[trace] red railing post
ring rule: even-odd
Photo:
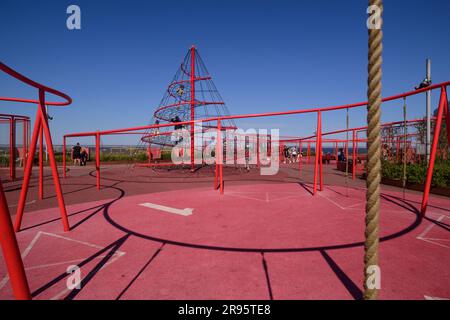
[[[299,173],[301,176],[302,168],[302,161],[303,157],[302,152],[302,142],[299,142],[299,156],[298,154],[299,160]]]
[[[315,160],[314,170],[313,189],[313,194],[315,195],[317,191],[317,184],[319,165],[320,160],[320,156],[321,150],[320,152],[321,124],[321,113],[319,110],[317,113],[317,122],[316,137]]]
[[[335,155],[336,163],[338,160],[338,143],[339,142],[335,141]]]
[[[191,161],[191,170],[195,170],[195,152],[194,145],[195,141],[194,136],[194,130],[195,126],[194,122],[195,118],[195,48],[193,45],[191,48],[191,56],[190,85],[190,113],[191,119],[190,132],[191,136],[190,139],[191,143],[190,147]]]
[[[352,135],[353,144],[352,145],[352,179],[355,180],[356,178],[356,141],[356,132],[357,131],[353,130]]]
[[[218,173],[216,171],[216,175],[218,174],[219,182],[220,194],[224,194],[223,177],[223,146],[221,134],[221,122],[219,118],[218,117],[217,124],[217,138],[216,153],[217,151],[216,158],[216,167],[218,171]]]
[[[319,112],[320,116],[320,120],[319,139],[319,163],[320,181],[320,191],[323,191],[323,154],[322,135],[322,121],[321,112]]]
[[[259,170],[260,166],[260,148],[259,137],[259,133],[257,133],[257,143],[256,141],[257,147],[257,167]]]
[[[17,300],[30,300],[31,296],[24,268],[20,252],[14,232],[8,207],[0,179],[0,240],[5,263],[7,268],[10,280],[14,295]]]
[[[307,164],[310,164],[310,160],[311,148],[311,142],[308,142],[307,149]]]
[[[16,178],[16,127],[16,121],[14,116],[12,116],[10,120],[10,155],[9,159],[10,165],[10,178],[13,182]]]
[[[64,199],[60,182],[59,177],[58,170],[53,147],[52,139],[49,128],[47,120],[45,99],[45,93],[44,89],[39,89],[39,104],[38,109],[40,112],[41,122],[45,137],[48,155],[52,172],[54,185],[56,193],[62,221],[64,230],[66,232],[70,230]]]
[[[30,147],[29,158],[27,162],[24,174],[20,196],[16,213],[16,217],[14,225],[14,229],[17,233],[20,229],[21,223],[23,216],[24,209],[31,175],[35,152],[36,152],[37,142],[41,126],[41,120],[39,108],[36,115],[36,120],[34,125],[32,138]]]
[[[44,195],[43,188],[44,173],[43,166],[43,150],[44,142],[43,144],[44,137],[43,130],[43,126],[41,126],[39,136],[40,134],[39,143],[39,179],[38,186],[39,184],[38,190],[39,188],[39,200],[43,200]]]
[[[27,132],[28,122],[27,120],[23,120],[23,129],[22,127],[23,133],[23,137],[22,142],[23,146],[22,151],[23,149],[23,157],[22,162],[23,170],[25,170],[26,163],[27,159],[27,151],[28,153],[27,146],[27,142],[28,144],[27,137],[28,133]]]
[[[63,140],[63,148],[62,153],[63,153],[62,157],[63,161],[63,178],[66,178],[66,158],[67,154],[66,145],[66,138],[64,135]]]
[[[448,106],[446,87],[443,86],[441,89],[441,93],[438,111],[434,133],[429,163],[424,190],[421,207],[421,215],[425,216],[428,203],[433,173],[436,157],[437,148],[439,141],[440,132],[441,128],[443,115],[445,110],[448,111]],[[450,137],[449,131],[447,131],[448,137],[449,139]],[[447,117],[449,113],[447,112]],[[450,130],[448,127],[447,130]]]
[[[95,136],[96,146],[96,184],[97,190],[100,190],[100,134],[98,130]]]

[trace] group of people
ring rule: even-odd
[[[73,162],[74,165],[85,166],[89,158],[89,148],[80,146],[80,143],[77,143],[72,149],[72,154],[71,154]]]

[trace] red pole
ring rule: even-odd
[[[259,142],[259,135],[257,132],[257,143],[256,141],[257,145],[257,167],[259,170],[260,166],[260,154],[259,145],[260,147]]]
[[[28,122],[29,121],[25,120],[23,122],[23,137],[22,142],[23,146],[22,151],[23,149],[23,158],[22,162],[23,170],[25,170],[25,168],[27,157],[27,130]]]
[[[320,161],[319,156],[320,150],[319,152],[320,144],[320,139],[321,121],[321,111],[317,112],[317,121],[316,140],[316,144],[315,161],[314,170],[313,189],[313,194],[315,195],[317,191],[317,185],[318,165],[319,160]]]
[[[219,152],[218,154],[219,156],[219,162],[220,178],[219,183],[220,181],[220,192],[221,196],[224,192],[223,177],[223,146],[221,134],[221,122],[219,118],[218,121],[218,141],[217,139]]]
[[[321,112],[319,112],[320,116],[320,120],[319,139],[319,159],[320,185],[320,191],[323,191],[323,156],[322,137],[322,129]]]
[[[310,156],[311,142],[308,142],[307,151],[307,164],[310,164]]]
[[[436,123],[431,151],[429,165],[427,172],[425,187],[421,207],[421,212],[423,216],[425,216],[428,203],[434,167],[436,156],[437,148],[439,141],[440,132],[444,110],[448,110],[448,106],[446,88],[442,86],[441,90],[440,103],[439,102],[438,114],[436,119]],[[447,130],[450,130],[448,127]]]
[[[66,145],[66,138],[64,135],[63,140],[63,178],[66,178],[66,158],[67,154]]]
[[[234,166],[237,167],[237,150],[238,146],[237,148],[238,141],[237,137],[234,137],[234,146],[233,150],[234,154]]]
[[[356,178],[356,132],[357,131],[353,130],[353,134],[352,137],[353,141],[352,148],[352,179],[355,180]]]
[[[338,143],[336,140],[335,145],[335,157],[337,163],[338,160]]]
[[[54,185],[56,193],[62,221],[64,230],[65,232],[70,231],[70,229],[64,199],[60,182],[59,177],[53,146],[52,139],[48,125],[46,112],[45,107],[45,92],[42,88],[39,91],[39,100],[40,102],[38,108],[40,110],[40,114],[42,126],[44,131],[44,135],[46,140],[47,151],[49,156],[50,164],[52,172]]]
[[[97,190],[100,190],[100,134],[97,130],[96,137],[96,182]]]
[[[13,115],[10,120],[10,159],[9,157],[10,163],[10,178],[13,182],[14,181],[16,177],[16,148],[15,139],[16,141],[15,134],[16,132],[15,127],[16,121]]]
[[[5,263],[7,268],[10,280],[14,295],[17,300],[31,300],[31,296],[24,268],[20,252],[14,232],[6,199],[4,193],[1,181],[0,182],[0,240]]]
[[[219,161],[218,156],[219,155],[218,150],[218,132],[216,135],[216,142],[215,157],[216,159],[215,164],[215,168],[214,172],[215,174],[214,185],[213,190],[217,190],[219,186],[218,185],[219,166],[218,161]]]
[[[302,153],[302,142],[299,142],[299,173],[301,176],[302,166],[302,158],[303,160]]]
[[[29,159],[27,163],[23,179],[21,191],[17,209],[15,222],[14,227],[15,232],[18,232],[20,229],[22,219],[30,180],[34,158],[36,150],[37,142],[41,126],[41,119],[40,114],[38,109],[36,116],[36,120],[34,126],[31,142],[29,155]]]
[[[358,133],[357,131],[355,136],[356,138],[356,157],[358,160],[359,152],[359,142],[360,142],[358,137]]]
[[[220,179],[219,174],[220,168],[219,170],[220,156],[220,148],[219,144],[220,128],[220,121],[218,118],[217,123],[217,127],[216,142],[215,159],[216,157],[215,166],[215,181],[214,188],[215,190],[219,188],[220,186]]]
[[[190,101],[191,121],[195,121],[195,46],[191,46],[191,62],[190,79],[190,83],[191,89],[190,87],[191,94]],[[194,170],[195,168],[195,163],[194,158],[195,154],[194,149],[194,141],[195,143],[194,134],[194,122],[192,122],[190,126],[191,130],[191,144],[190,148],[191,154],[191,169]]]
[[[40,131],[40,138],[39,143],[40,141],[39,150],[39,200],[43,200],[44,195],[43,188],[43,175],[44,177],[43,168],[43,141],[44,137],[43,130],[43,126],[41,126]]]

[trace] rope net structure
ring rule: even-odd
[[[180,124],[178,123],[215,118],[219,118],[230,115],[229,111],[214,82],[195,46],[192,46],[188,51],[168,87],[159,105],[154,112],[150,123],[155,125],[173,123],[173,126],[160,127],[151,129],[147,129],[141,138],[141,142],[148,145],[149,147],[154,146],[169,149],[177,145],[181,141],[173,138],[172,133],[178,129],[184,129],[189,130],[190,134],[191,166],[194,167],[194,153],[201,153],[203,146],[196,146],[194,140],[194,134],[212,129],[217,129],[217,121],[209,120],[200,122],[202,127],[198,129],[198,123]],[[220,121],[222,130],[231,129],[237,129],[233,119]]]

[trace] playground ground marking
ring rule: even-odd
[[[100,246],[87,242],[78,240],[55,234],[41,231],[38,231],[36,235],[29,244],[25,250],[21,254],[22,259],[28,256],[28,255],[34,247],[38,240],[44,235],[78,243],[90,247],[97,249],[104,249],[105,247]],[[68,265],[78,262],[84,261],[85,259],[82,258],[48,264],[26,267],[25,270],[31,270],[61,265],[67,264]],[[116,251],[112,256],[111,260],[104,264],[100,270],[101,270],[108,265],[114,262],[126,253],[122,251]],[[8,283],[9,279],[9,275],[7,273],[4,278],[0,282],[0,290]],[[105,255],[99,256],[95,259],[101,259],[107,256]]]
[[[342,206],[338,203],[334,201],[326,196],[320,193],[318,193],[319,196],[327,200],[342,210],[355,210],[355,209],[359,210],[358,208],[354,208],[357,206],[363,204],[363,202],[350,205],[351,206],[345,206],[347,207]]]
[[[264,199],[250,196],[247,195],[250,194],[254,194],[258,192],[247,192],[249,193],[243,192],[236,193],[232,192],[228,192],[224,195],[229,196],[240,198],[252,200],[268,203],[271,202],[284,200],[294,198],[301,198],[306,197],[311,195],[300,195],[297,193],[292,193],[295,195],[290,195],[273,199],[270,199],[270,193],[274,194],[276,193],[270,192],[266,192],[265,195]],[[286,192],[285,192],[281,192],[279,193],[286,194]]]
[[[450,239],[443,239],[426,237],[426,236],[435,226],[435,224],[430,223],[430,224],[420,235],[416,237],[416,239],[436,245],[442,247],[450,249],[450,246],[437,242],[439,241],[450,241]],[[445,218],[449,217],[445,215],[441,215],[440,217],[435,220],[438,222],[442,222]]]
[[[141,206],[166,212],[180,215],[185,216],[193,215],[192,214],[194,209],[190,208],[180,209],[170,207],[152,203],[147,202],[147,203],[138,204]]]

